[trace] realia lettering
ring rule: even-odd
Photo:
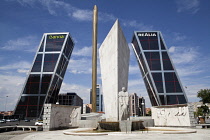
[[[138,33],[138,36],[157,36],[156,33]]]

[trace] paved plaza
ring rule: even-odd
[[[146,132],[136,131],[129,134],[123,133],[125,132],[109,133],[108,135],[98,136],[79,136],[67,135],[63,134],[63,130],[53,131],[49,131],[29,132],[31,133],[20,131],[8,132],[4,133],[0,133],[0,140],[135,140],[139,139],[146,140],[192,140],[210,140],[210,129],[194,129],[192,130],[197,130],[197,133],[177,134],[163,134],[163,132],[157,131],[152,131]]]

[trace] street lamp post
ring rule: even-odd
[[[6,111],[7,99],[8,96],[6,96],[5,99],[5,110],[4,117],[6,113]]]
[[[144,102],[142,100],[141,106],[142,104],[141,108],[142,112],[142,116],[145,116],[144,107]]]

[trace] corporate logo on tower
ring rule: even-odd
[[[156,33],[151,33],[145,32],[147,33],[138,33],[138,36],[143,36],[141,37],[148,36],[157,36]]]

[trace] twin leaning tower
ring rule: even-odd
[[[55,104],[56,102],[67,67],[74,47],[74,43],[69,33],[45,33],[42,38],[30,71],[27,78],[15,109],[15,115],[19,115],[23,118],[40,118],[43,112],[43,105],[47,103]],[[168,53],[168,51],[164,41],[162,35],[159,31],[135,31],[132,40],[132,47],[136,57],[152,106],[157,106],[179,104],[187,104],[187,98],[183,87],[181,83],[175,68]],[[118,121],[118,94],[124,86],[127,91],[128,87],[128,77],[129,67],[130,51],[122,30],[117,19],[101,46],[99,50],[103,91],[105,111],[106,115],[106,121]]]

